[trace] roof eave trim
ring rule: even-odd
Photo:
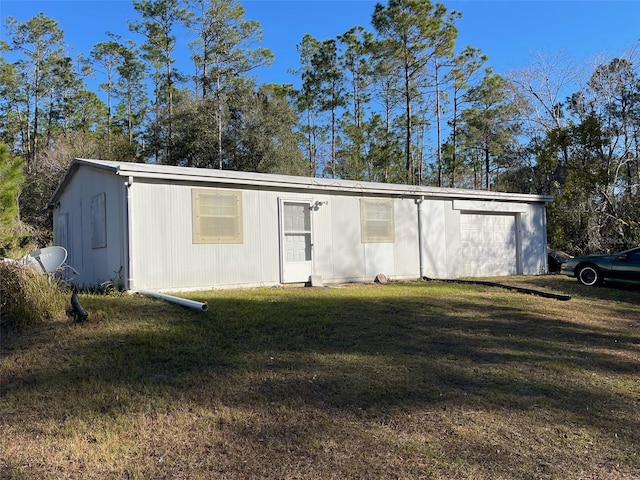
[[[75,173],[81,165],[87,166],[92,168],[105,170],[117,173],[118,169],[116,167],[95,162],[89,159],[78,158],[74,158],[67,168],[65,173],[50,198],[45,207],[45,209],[52,209],[58,201],[60,195]]]
[[[288,177],[283,181],[281,176],[275,175],[273,179],[265,175],[260,178],[249,178],[231,175],[222,177],[187,174],[170,174],[159,172],[145,172],[123,168],[119,168],[116,173],[117,175],[151,179],[222,184],[264,186],[274,188],[280,188],[325,191],[336,191],[360,194],[381,194],[402,197],[429,198],[458,198],[481,199],[496,201],[505,201],[549,203],[553,198],[549,196],[475,190],[449,189],[437,189],[433,187],[417,187],[401,188],[393,184],[373,184],[347,183],[343,181],[332,181],[328,179],[316,179],[309,177]]]

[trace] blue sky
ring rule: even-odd
[[[536,52],[556,53],[561,51],[580,63],[590,63],[598,54],[610,59],[635,46],[640,47],[640,0],[536,0],[443,0],[448,9],[462,12],[462,18],[457,24],[459,32],[458,48],[469,45],[479,48],[489,56],[489,65],[497,72],[503,74],[510,70],[526,67]],[[372,31],[370,19],[376,2],[368,0],[246,0],[241,2],[245,9],[245,18],[260,21],[264,35],[263,46],[272,50],[276,58],[275,65],[260,72],[261,82],[296,83],[296,78],[287,71],[298,66],[297,46],[306,32],[321,40],[335,37],[358,24]],[[104,32],[109,31],[140,42],[142,41],[127,29],[127,21],[138,18],[130,0],[0,0],[1,38],[7,40],[3,19],[10,15],[23,22],[41,12],[58,21],[59,26],[65,33],[65,42],[73,47],[70,55],[88,54],[95,43],[108,40]],[[184,71],[191,68],[184,41]]]

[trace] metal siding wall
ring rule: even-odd
[[[136,179],[130,187],[131,191],[131,232],[133,243],[131,255],[134,266],[134,284],[136,289],[153,289],[162,284],[171,285],[173,281],[174,257],[171,249],[172,233],[183,231],[185,226],[181,224],[182,218],[174,216],[169,187],[160,188],[156,185],[141,183]]]
[[[392,277],[394,274],[393,268],[394,262],[394,255],[393,244],[387,243],[365,243],[363,245],[365,253],[365,281],[373,281],[378,273],[382,273],[388,277]]]
[[[414,199],[399,199],[395,201],[396,241],[394,245],[394,263],[392,275],[397,278],[420,278],[420,273],[419,264],[420,260],[419,256],[418,233],[418,206]]]
[[[453,209],[453,203],[451,200],[443,201],[445,220],[445,243],[447,263],[447,268],[445,278],[457,278],[461,276],[463,271],[461,238],[460,227],[460,211]]]
[[[545,215],[546,215],[546,207],[541,204],[529,204],[526,212],[521,215],[521,250],[523,275],[535,275],[542,274],[547,272],[547,239]]]
[[[447,278],[448,274],[447,265],[447,246],[445,212],[445,202],[441,200],[424,200],[421,207],[421,213],[422,217],[421,221],[422,235],[422,248],[424,275],[431,278]]]
[[[254,211],[256,217],[252,224],[254,228],[252,233],[254,240],[254,247],[259,256],[259,262],[254,265],[257,269],[256,274],[261,284],[269,285],[279,283],[280,279],[280,239],[278,209],[278,196],[277,192],[269,191],[255,191],[252,197],[256,203]]]
[[[365,247],[361,242],[360,209],[360,202],[359,197],[337,195],[330,198],[332,228],[331,253],[333,265],[333,275],[329,278],[336,282],[349,281],[360,281],[366,279],[365,260]]]
[[[279,283],[277,204],[277,194],[237,188],[231,189],[242,191],[244,242],[240,244],[193,244],[192,236],[191,186],[134,182],[135,189],[134,204],[134,222],[136,289],[174,290],[269,284]]]
[[[122,253],[124,220],[121,215],[122,180],[105,172],[85,167],[81,167],[75,174],[73,180],[60,197],[60,208],[54,212],[54,218],[60,213],[68,211],[69,255],[66,263],[79,273],[71,277],[71,281],[80,286],[91,287],[109,280],[121,282],[126,269]],[[105,193],[106,248],[91,248],[91,198],[102,193]]]
[[[54,244],[59,245],[60,240],[55,235],[57,229],[58,215],[67,212],[67,245],[64,245],[67,249],[68,254],[66,263],[76,270],[78,274],[70,273],[70,280],[82,286],[86,285],[86,274],[83,274],[84,268],[82,249],[82,223],[81,211],[82,207],[81,192],[81,188],[67,188],[59,198],[60,206],[54,210],[53,219],[54,225]]]
[[[334,226],[332,222],[333,208],[333,204],[337,201],[337,197],[332,197],[328,195],[314,195],[313,201],[322,203],[311,211],[312,226],[313,256],[313,274],[321,276],[323,280],[334,279],[333,262],[333,238]]]

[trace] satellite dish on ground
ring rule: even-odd
[[[65,248],[60,246],[55,246],[34,250],[21,259],[25,262],[25,263],[31,265],[43,273],[51,273],[56,271],[65,261],[67,257],[67,252]]]

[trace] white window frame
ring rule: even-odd
[[[192,188],[192,242],[195,244],[243,244],[243,221],[242,192],[238,191],[221,189],[206,189]],[[211,235],[206,233],[205,222],[214,222],[215,224],[216,219],[223,219],[227,222],[232,218],[233,228],[233,232],[225,235]],[[211,210],[219,210],[217,211],[205,211],[200,201],[205,198],[210,201],[215,202],[216,199],[232,199],[233,208],[229,209],[229,204],[221,205],[206,205]]]
[[[394,207],[393,199],[367,199],[363,198],[360,200],[361,214],[361,243],[395,243],[395,230]]]

